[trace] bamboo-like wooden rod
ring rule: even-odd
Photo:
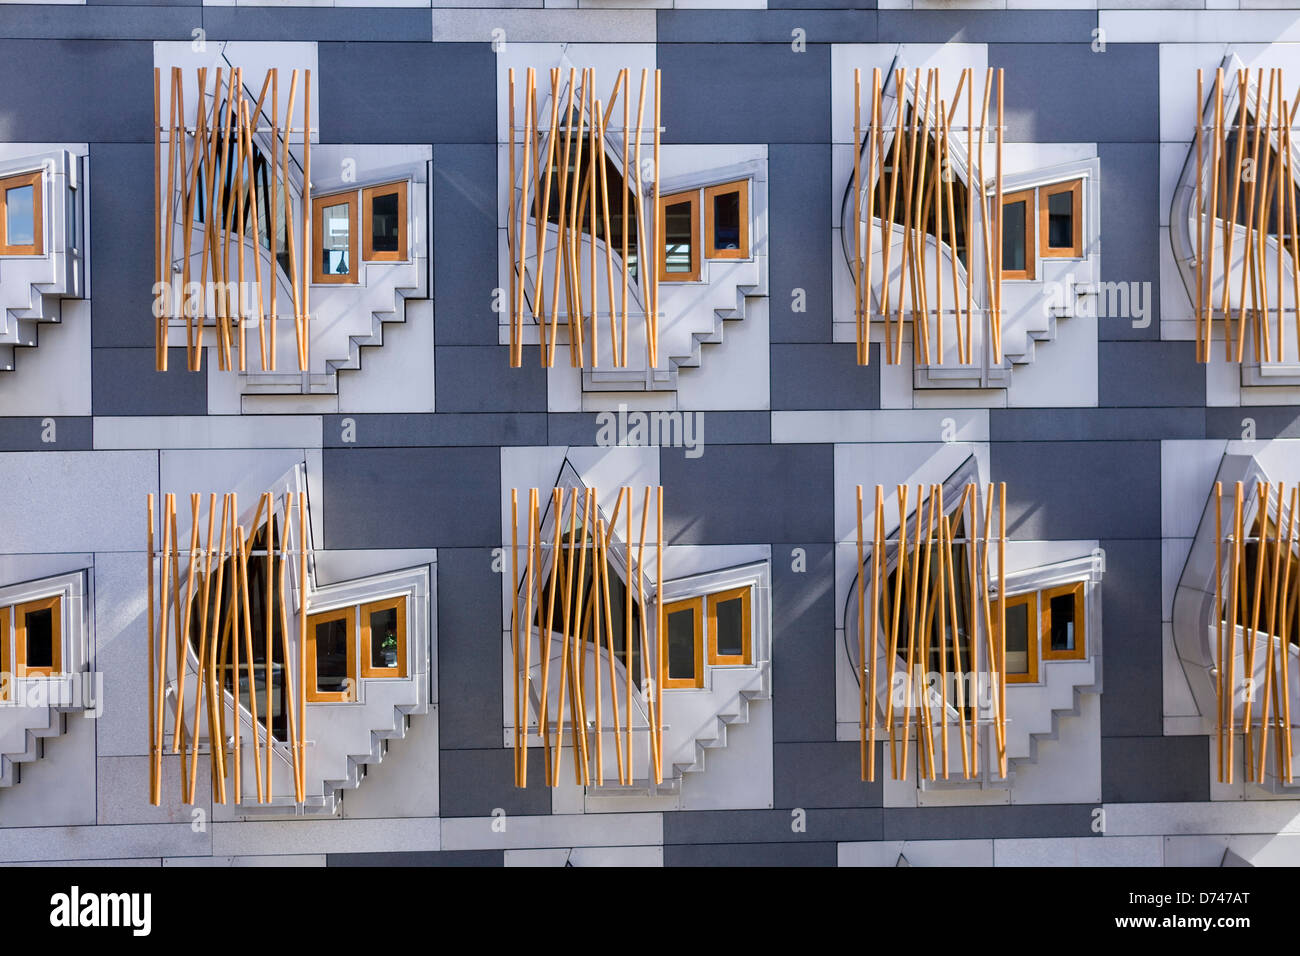
[[[865,336],[863,328],[863,243],[861,235],[860,206],[862,201],[861,170],[862,131],[861,120],[861,80],[860,69],[854,68],[854,128],[853,151],[853,213],[851,221],[843,223],[843,228],[853,230],[854,270],[854,318],[858,365],[866,364],[863,357]],[[861,487],[859,486],[859,510],[861,503]],[[863,760],[865,780],[865,755]]]
[[[310,351],[311,337],[310,333],[311,315],[310,307],[311,265],[313,258],[311,221],[312,213],[311,190],[311,69],[306,69],[304,79],[303,175],[302,216],[302,242],[301,273],[303,328],[301,347],[300,370],[305,372],[310,370]],[[399,224],[399,228],[405,228],[405,224]]]
[[[1216,625],[1217,653],[1215,670],[1216,688],[1216,728],[1218,767],[1218,781],[1224,783],[1224,729],[1223,710],[1224,682],[1224,652],[1225,640],[1223,614],[1222,549],[1222,482],[1216,481],[1214,487],[1215,531],[1215,583],[1214,610]]]
[[[289,557],[290,526],[293,492],[285,494],[283,513],[283,527],[280,552],[277,563],[278,588],[277,595],[281,635],[281,654],[283,662],[283,683],[285,687],[289,746],[291,756],[296,802],[300,804],[305,801],[305,778],[301,751],[297,744],[297,727],[295,678],[291,665],[292,656],[289,641],[289,625],[286,592],[286,575]]]
[[[162,688],[155,684],[155,665],[154,601],[155,521],[154,496],[151,492],[147,497],[147,516],[148,522],[147,545],[147,590],[148,612],[147,624],[148,640],[148,657],[147,661],[149,696],[148,744],[150,776],[149,783],[150,802],[154,805],[160,805],[157,740],[156,735],[156,706],[162,695]]]
[[[515,730],[514,749],[515,785],[519,787],[524,786],[521,777],[521,755],[524,748],[519,732],[521,725],[520,694],[519,614],[517,585],[519,581],[518,566],[518,489],[511,490],[511,609],[510,613],[512,658],[513,709]],[[511,328],[513,336],[514,324],[512,316]]]
[[[599,562],[601,585],[601,599],[604,612],[606,647],[606,656],[611,696],[611,707],[614,724],[613,729],[613,740],[615,747],[618,777],[620,784],[626,783],[630,776],[626,773],[621,742],[621,724],[615,664],[615,649],[613,641],[613,621],[607,548],[608,539],[603,519],[598,519],[597,527],[600,556]],[[608,533],[612,534],[612,525]]]
[[[857,529],[857,597],[858,619],[857,635],[858,653],[857,682],[859,686],[860,779],[869,780],[868,758],[869,754],[867,735],[867,670],[865,626],[866,607],[865,602],[865,583],[862,576],[865,568],[863,530],[863,489],[859,484],[856,489]],[[872,613],[873,619],[877,611],[875,593],[873,589]]]
[[[1004,728],[999,746],[999,767],[1001,776],[1005,778],[1007,774],[1007,751],[1004,725],[1006,710],[1006,638],[1005,630],[1006,610],[1006,483],[1001,481],[998,485],[998,591],[997,612],[999,621],[997,648],[998,654],[997,667],[1000,709],[998,726]],[[1002,100],[1001,79],[999,75],[999,154],[1001,150],[1002,128]]]
[[[632,489],[627,487],[627,508],[625,514],[625,585],[624,598],[625,612],[624,645],[626,708],[627,719],[625,741],[626,755],[625,759],[629,784],[634,778],[634,768],[632,744],[633,704],[633,640],[632,579],[632,516],[633,504]]]
[[[1251,589],[1250,616],[1245,646],[1244,677],[1249,686],[1253,686],[1255,670],[1255,647],[1259,626],[1259,618],[1266,547],[1263,542],[1257,547],[1254,578],[1255,586]],[[1253,731],[1251,718],[1254,692],[1245,695],[1243,716],[1245,775],[1248,780],[1254,778],[1253,753]],[[1271,496],[1271,482],[1258,482],[1257,487],[1261,539],[1267,533],[1267,511]]]
[[[660,637],[656,656],[655,677],[655,704],[656,726],[655,742],[657,759],[657,782],[662,782],[663,755],[663,681],[666,674],[667,646],[667,621],[665,605],[663,598],[665,582],[663,560],[665,546],[664,535],[664,485],[659,485],[657,490],[656,563],[656,632]]]
[[[869,664],[863,671],[863,680],[868,686],[866,698],[867,727],[866,780],[873,783],[875,778],[875,750],[877,715],[876,693],[877,663],[880,618],[878,611],[883,583],[885,542],[883,489],[879,484],[876,488],[875,509],[875,523],[872,553],[872,609],[870,641],[867,650]]]
[[[297,496],[299,544],[299,631],[297,680],[298,684],[298,746],[300,754],[300,775],[305,779],[306,753],[306,677],[307,667],[306,654],[308,623],[308,570],[307,553],[309,546],[309,529],[307,521],[307,501],[305,492],[299,492]]]
[[[518,785],[525,788],[527,780],[527,731],[527,706],[531,701],[529,693],[529,684],[531,676],[531,644],[533,593],[533,582],[535,570],[536,536],[538,504],[537,488],[529,492],[529,539],[526,569],[525,607],[521,639],[524,644],[524,667],[522,675],[522,691],[525,705],[521,721],[516,721],[516,739],[522,738]],[[521,681],[520,673],[516,670],[515,677],[516,685]],[[539,730],[542,726],[542,720],[539,714]]]
[[[1204,273],[1203,230],[1198,224],[1195,243],[1195,266],[1196,294],[1195,298],[1197,351],[1198,361],[1204,361],[1203,356],[1205,348],[1206,335],[1203,325],[1205,319],[1204,300]],[[1196,114],[1195,147],[1196,157],[1195,208],[1198,218],[1202,207],[1203,157],[1203,130],[1202,113],[1204,101],[1203,84],[1203,71],[1198,68],[1196,75],[1196,97],[1195,104]]]

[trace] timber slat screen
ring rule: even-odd
[[[1196,174],[1193,219],[1196,224],[1195,257],[1197,361],[1208,364],[1216,318],[1222,326],[1225,362],[1243,362],[1248,334],[1257,360],[1263,362],[1284,361],[1287,313],[1295,316],[1297,339],[1300,343],[1300,269],[1300,240],[1297,235],[1296,180],[1291,139],[1300,92],[1285,99],[1282,69],[1258,70],[1254,83],[1254,101],[1250,101],[1251,70],[1236,71],[1237,110],[1235,117],[1225,115],[1225,96],[1232,82],[1221,67],[1214,72],[1210,107],[1206,107],[1204,71],[1197,70],[1196,123]],[[1234,243],[1240,241],[1240,284],[1234,282]],[[1267,259],[1270,243],[1276,246],[1274,271],[1269,269]],[[1292,295],[1290,307],[1285,302],[1288,284]],[[1205,119],[1206,109],[1213,110],[1208,125]]]
[[[246,95],[242,69],[215,69],[211,87],[207,68],[197,69],[198,100],[192,126],[187,120],[184,72],[173,66],[168,97],[161,97],[162,70],[154,69],[155,249],[155,294],[156,369],[167,370],[170,323],[180,317],[186,329],[187,369],[200,371],[208,320],[214,324],[218,369],[247,371],[246,325],[256,321],[261,371],[275,371],[279,275],[284,273],[290,285],[299,372],[309,369],[311,246],[311,70],[302,71],[303,127],[292,126],[300,84],[299,70],[292,70],[283,122],[280,113],[279,69],[268,69],[256,102]],[[296,216],[292,189],[290,141],[294,132],[302,136],[301,214]],[[265,203],[267,237],[260,234],[259,203]],[[245,301],[250,268],[255,306]],[[190,258],[197,250],[202,264],[197,276]],[[199,248],[194,250],[195,225],[202,226]],[[235,240],[237,265],[231,270],[231,240]],[[203,294],[190,295],[191,282],[198,282]],[[283,217],[284,249],[280,247],[279,217]],[[263,244],[270,250],[265,267],[261,252]],[[269,311],[263,297],[264,281],[268,291]],[[163,126],[162,108],[169,110]]]
[[[299,588],[306,579],[307,555],[305,549],[306,496],[285,493],[282,516],[275,515],[275,496],[268,492],[260,496],[256,513],[247,528],[240,521],[236,494],[223,494],[217,531],[217,494],[208,495],[205,539],[201,537],[202,495],[190,494],[191,526],[189,545],[184,547],[177,533],[176,495],[164,495],[160,527],[156,526],[154,494],[148,495],[148,629],[150,801],[161,804],[163,754],[180,754],[182,802],[196,802],[201,723],[206,726],[214,801],[226,804],[230,777],[234,802],[272,803],[273,712],[273,664],[278,652],[287,707],[287,735],[281,746],[291,757],[295,800],[304,802],[306,741],[305,730],[306,612],[300,608],[296,637],[292,634],[286,575],[290,561],[298,561]],[[262,571],[264,617],[261,628],[265,699],[259,703],[249,582],[250,568],[255,577]],[[249,794],[242,776],[241,758],[246,735],[252,737],[255,794]],[[166,742],[165,703],[174,694],[175,707],[171,745]],[[196,674],[192,703],[187,699],[188,652],[194,651]],[[251,721],[246,728],[240,712],[245,680]],[[176,674],[173,684],[168,678],[169,658]],[[297,548],[293,547],[296,509]]]
[[[896,108],[892,126],[882,115],[885,101],[881,69],[874,68],[864,97],[861,70],[854,70],[854,256],[855,320],[858,365],[869,364],[870,325],[878,317],[884,328],[883,353],[888,364],[901,364],[904,323],[911,319],[915,364],[945,364],[945,330],[950,324],[960,365],[976,365],[973,325],[981,322],[985,331],[985,346],[995,366],[1002,363],[1003,133],[1003,70],[989,67],[985,74],[981,101],[977,111],[974,69],[962,69],[951,104],[943,96],[939,69],[927,69],[922,95],[921,70],[917,69],[909,89],[906,70],[896,70],[893,84]],[[966,232],[967,263],[960,266],[955,241],[949,244],[952,300],[945,306],[942,252],[946,216],[949,236],[957,240],[960,219]],[[952,142],[964,133],[968,168],[964,204],[955,188]],[[897,290],[890,290],[891,246],[901,214],[902,236]],[[872,232],[879,219],[881,281],[877,307],[872,300],[874,245]],[[977,207],[983,250],[981,269],[975,262],[973,238]],[[986,138],[994,149],[994,176],[987,178],[984,161]],[[973,290],[977,276],[984,281],[985,302],[976,302]],[[935,236],[933,263],[929,263],[926,235]],[[991,96],[995,112],[993,127],[988,125]],[[889,183],[886,197],[878,187],[878,180]],[[964,126],[958,121],[965,91]],[[933,279],[933,302],[928,285]]]
[[[535,620],[539,632],[540,686],[536,735],[541,737],[546,785],[558,786],[562,769],[567,710],[575,785],[605,786],[607,758],[603,738],[611,734],[619,785],[634,784],[633,691],[637,654],[642,663],[639,687],[648,718],[646,767],[656,784],[663,782],[662,660],[664,653],[664,605],[660,599],[663,577],[663,487],[643,489],[639,532],[634,536],[634,489],[621,486],[608,525],[598,509],[596,489],[551,489],[552,535],[545,534],[545,504],[536,488],[527,489],[527,543],[519,542],[520,488],[511,491],[513,603],[511,614],[514,691],[515,786],[527,786],[532,636]],[[620,512],[624,521],[624,580],[611,582],[610,556]],[[562,668],[558,695],[549,694],[552,641],[560,640]],[[620,584],[624,587],[621,649],[616,645],[611,596]],[[607,680],[613,726],[605,727],[603,714]],[[645,581],[646,564],[653,561],[655,582],[653,597]],[[547,551],[552,559],[548,586],[542,575]],[[647,602],[653,600],[653,633],[648,628]],[[595,649],[589,669],[587,643]],[[615,662],[622,663],[623,679],[619,681]],[[607,674],[600,673],[603,649]],[[648,529],[653,500],[654,528]],[[558,611],[561,627],[551,627]],[[588,714],[589,698],[594,699],[593,713]]]
[[[529,318],[539,326],[541,365],[554,368],[558,327],[563,312],[571,367],[599,367],[601,320],[607,318],[613,367],[628,367],[629,319],[643,321],[649,367],[658,366],[659,279],[654,250],[659,250],[660,114],[660,72],[642,69],[633,118],[628,69],[620,70],[605,100],[599,99],[594,69],[569,69],[566,83],[560,69],[550,69],[548,118],[546,90],[538,86],[536,70],[528,67],[521,85],[509,70],[509,169],[510,195],[507,233],[510,257],[510,366],[521,367],[524,325]],[[644,181],[643,148],[652,154],[653,176],[648,192]],[[555,218],[555,251],[547,255],[551,219]],[[621,105],[622,137],[610,123]],[[533,258],[531,295],[526,292],[529,256]],[[632,309],[629,298],[639,292],[644,306]],[[604,290],[607,307],[601,315],[599,296]],[[604,255],[597,253],[597,236],[603,237]],[[648,108],[651,130],[642,128]],[[584,235],[590,252],[584,263]],[[559,210],[551,209],[553,193]],[[610,170],[616,157],[622,164]],[[530,248],[529,219],[533,220]]]
[[[1245,486],[1235,482],[1231,527],[1223,529],[1223,483],[1215,482],[1215,628],[1218,657],[1216,666],[1218,781],[1233,783],[1235,735],[1242,732],[1245,779],[1264,784],[1271,726],[1277,779],[1293,783],[1289,672],[1290,648],[1297,624],[1296,608],[1300,587],[1300,563],[1296,557],[1299,484],[1292,486],[1284,532],[1281,518],[1288,493],[1285,483],[1257,482],[1258,517],[1252,531],[1244,526]],[[1261,652],[1264,656],[1262,686],[1256,685]],[[1237,704],[1243,708],[1240,731],[1237,725]],[[1243,673],[1237,673],[1237,655],[1243,656]]]
[[[1005,621],[1006,483],[988,485],[980,532],[979,486],[971,482],[962,488],[955,507],[945,506],[943,485],[915,487],[913,528],[908,529],[909,487],[897,485],[899,523],[895,538],[886,537],[885,487],[875,485],[874,528],[864,525],[863,486],[857,486],[857,585],[861,779],[874,782],[875,740],[888,736],[892,779],[906,779],[911,722],[916,721],[918,775],[931,780],[950,778],[949,727],[959,732],[963,779],[980,775],[980,726],[993,726],[996,770],[1001,778],[1007,775],[1006,728],[1005,635],[998,622]],[[878,729],[878,682],[885,688],[884,729]],[[884,681],[878,681],[877,661],[883,646],[885,666]],[[990,545],[995,546],[996,571],[990,569]],[[958,583],[965,583],[965,602],[959,595]],[[965,616],[966,628],[959,628],[959,616]],[[965,652],[961,636],[969,637]],[[950,703],[957,715],[949,717]],[[936,760],[936,733],[940,751]]]

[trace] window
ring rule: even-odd
[[[700,273],[699,251],[696,239],[698,193],[690,192],[661,197],[659,206],[660,220],[663,225],[663,242],[660,249],[659,268],[659,281],[697,281]]]
[[[1070,258],[1082,256],[1082,216],[1081,212],[1082,180],[1078,179],[1039,188],[1039,255],[1043,257],[1061,257]]]
[[[750,588],[746,586],[709,595],[707,605],[708,610],[709,664],[714,665],[745,665],[751,663]]]
[[[1005,661],[1006,679],[1008,683],[1036,683],[1038,679],[1037,633],[1034,629],[1038,620],[1036,591],[1021,595],[1007,596],[1005,608]]]
[[[1082,581],[1049,589],[1042,592],[1042,655],[1044,660],[1080,660],[1086,657],[1084,615],[1084,586]]]
[[[62,642],[61,597],[55,596],[17,605],[14,609],[14,673],[16,677],[47,676],[57,675],[61,672]]]
[[[1031,280],[1035,278],[1034,210],[1035,193],[1033,189],[1004,195],[1003,208],[1001,272],[1004,279],[1024,279]]]
[[[0,255],[43,255],[43,232],[42,171],[32,172],[0,179]]]
[[[313,264],[313,282],[325,284],[355,284],[357,280],[357,199],[355,193],[313,198],[312,207],[314,242],[318,257]]]
[[[10,621],[11,611],[6,607],[0,607],[0,700],[6,700],[9,696],[9,688],[12,681],[12,673],[9,649]]]
[[[664,654],[667,670],[663,682],[664,688],[697,688],[703,686],[704,669],[703,658],[703,596],[669,603],[665,606],[666,629]]]
[[[705,255],[709,258],[726,258],[745,259],[749,257],[748,244],[748,180],[709,187],[704,190]]]
[[[308,621],[307,674],[307,701],[312,702],[337,702],[355,700],[355,668],[354,649],[356,607],[347,607],[338,610],[309,615]]]
[[[406,598],[402,596],[369,603],[360,607],[361,662],[361,676],[365,678],[403,678],[407,676],[406,652]]]
[[[408,260],[407,235],[407,183],[403,181],[379,186],[368,187],[362,191],[363,253],[364,261],[400,262]]]

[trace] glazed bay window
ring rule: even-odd
[[[38,170],[0,179],[0,255],[43,255],[42,172]]]
[[[313,266],[313,282],[323,284],[355,284],[357,280],[357,200],[355,192],[312,198],[313,229],[317,256]]]
[[[307,700],[313,702],[347,702],[357,700],[358,678],[407,678],[407,594],[358,604],[353,604],[309,615],[307,632]]]
[[[752,609],[753,586],[746,586],[681,599],[666,604],[665,665],[667,669],[664,679],[664,688],[699,688],[704,686],[705,661],[710,666],[745,666],[753,664]]]
[[[1086,659],[1085,620],[1085,583],[1080,581],[1022,594],[1008,595],[1006,602],[1005,637],[1005,665],[1008,683],[1038,683],[1041,662]]]
[[[740,180],[675,193],[660,197],[659,209],[663,235],[658,257],[660,282],[690,282],[702,280],[704,260],[746,259],[751,258],[749,207],[750,180]]]
[[[407,239],[407,183],[403,181],[379,186],[367,187],[362,192],[363,254],[364,261],[400,262],[408,260]]]
[[[1002,278],[1014,280],[1034,280],[1037,276],[1037,260],[1052,258],[1083,258],[1083,179],[1074,179],[1004,194],[1003,201]]]

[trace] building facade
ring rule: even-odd
[[[1300,145],[1292,143],[1300,75],[1298,12],[1263,0],[1016,2],[662,0],[92,3],[0,4],[0,707],[0,862],[147,865],[1271,865],[1297,862],[1292,700],[1300,722]]]

